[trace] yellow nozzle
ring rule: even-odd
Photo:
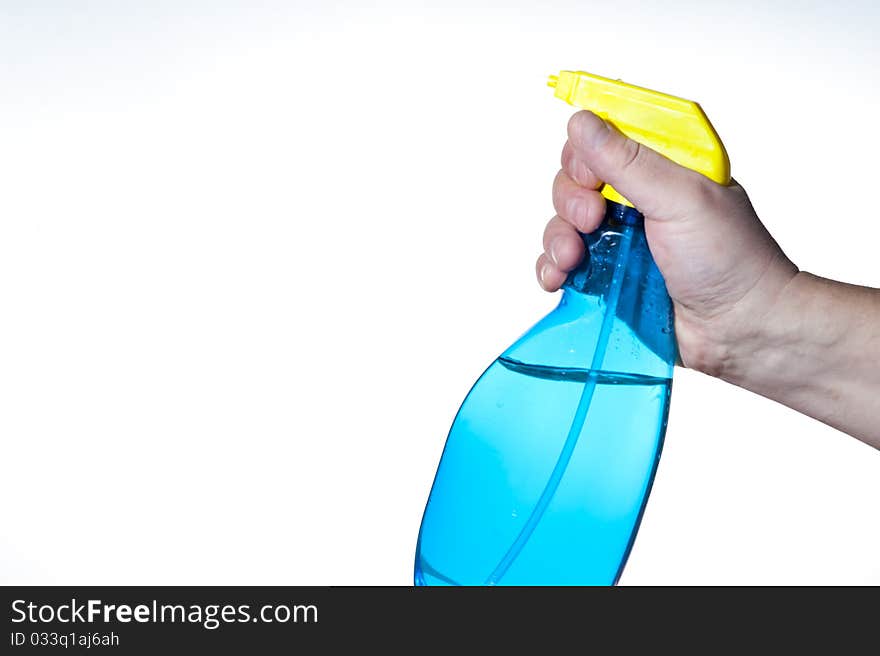
[[[684,99],[581,71],[562,71],[557,75],[550,75],[547,84],[555,89],[555,96],[575,106],[589,110],[611,123],[627,136],[649,147],[681,165],[696,171],[723,185],[730,183],[730,167],[727,154],[716,132],[698,104]],[[632,206],[626,199],[606,183],[601,192],[607,199]]]

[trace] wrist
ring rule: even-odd
[[[682,330],[676,325],[683,362],[686,366],[742,387],[751,388],[751,379],[760,377],[764,368],[779,366],[782,355],[781,346],[791,339],[792,320],[798,314],[792,310],[793,300],[802,293],[801,288],[809,283],[810,274],[800,271],[780,251],[757,282],[747,293],[724,312],[707,317],[693,317],[685,311]]]
[[[805,314],[803,308],[812,296],[817,278],[810,273],[794,269],[786,275],[781,273],[772,286],[760,291],[755,302],[739,308],[722,335],[722,344],[718,348],[720,359],[716,364],[716,377],[765,396],[773,396],[772,391],[783,385],[791,389],[810,378],[809,368],[811,363],[799,355],[804,329],[803,322]]]

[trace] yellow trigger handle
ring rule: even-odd
[[[728,156],[717,134],[699,105],[695,102],[581,71],[562,71],[557,75],[550,75],[547,86],[555,87],[555,96],[575,106],[589,110],[611,123],[627,136],[647,146],[679,164],[702,174],[716,182],[725,185],[730,183],[730,168]],[[633,207],[631,203],[606,183],[601,192],[607,199]]]

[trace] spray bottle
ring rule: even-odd
[[[617,191],[606,184],[601,191],[607,202],[606,216],[597,230],[583,236],[587,251],[583,263],[567,277],[559,305],[498,357],[474,384],[459,410],[451,427],[424,513],[416,552],[415,581],[417,585],[611,585],[618,581],[634,541],[658,465],[665,434],[676,351],[671,300],[646,242],[643,216]],[[629,137],[723,185],[729,183],[729,162],[723,145],[700,107],[694,102],[583,72],[564,71],[548,80],[557,97],[606,119]]]

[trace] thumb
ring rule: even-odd
[[[601,180],[610,184],[632,203],[641,212],[650,218],[671,219],[687,214],[703,196],[700,192],[705,183],[715,184],[700,174],[681,166],[646,146],[627,137],[611,124],[591,112],[584,110],[573,115],[568,124],[568,138],[576,156]]]

